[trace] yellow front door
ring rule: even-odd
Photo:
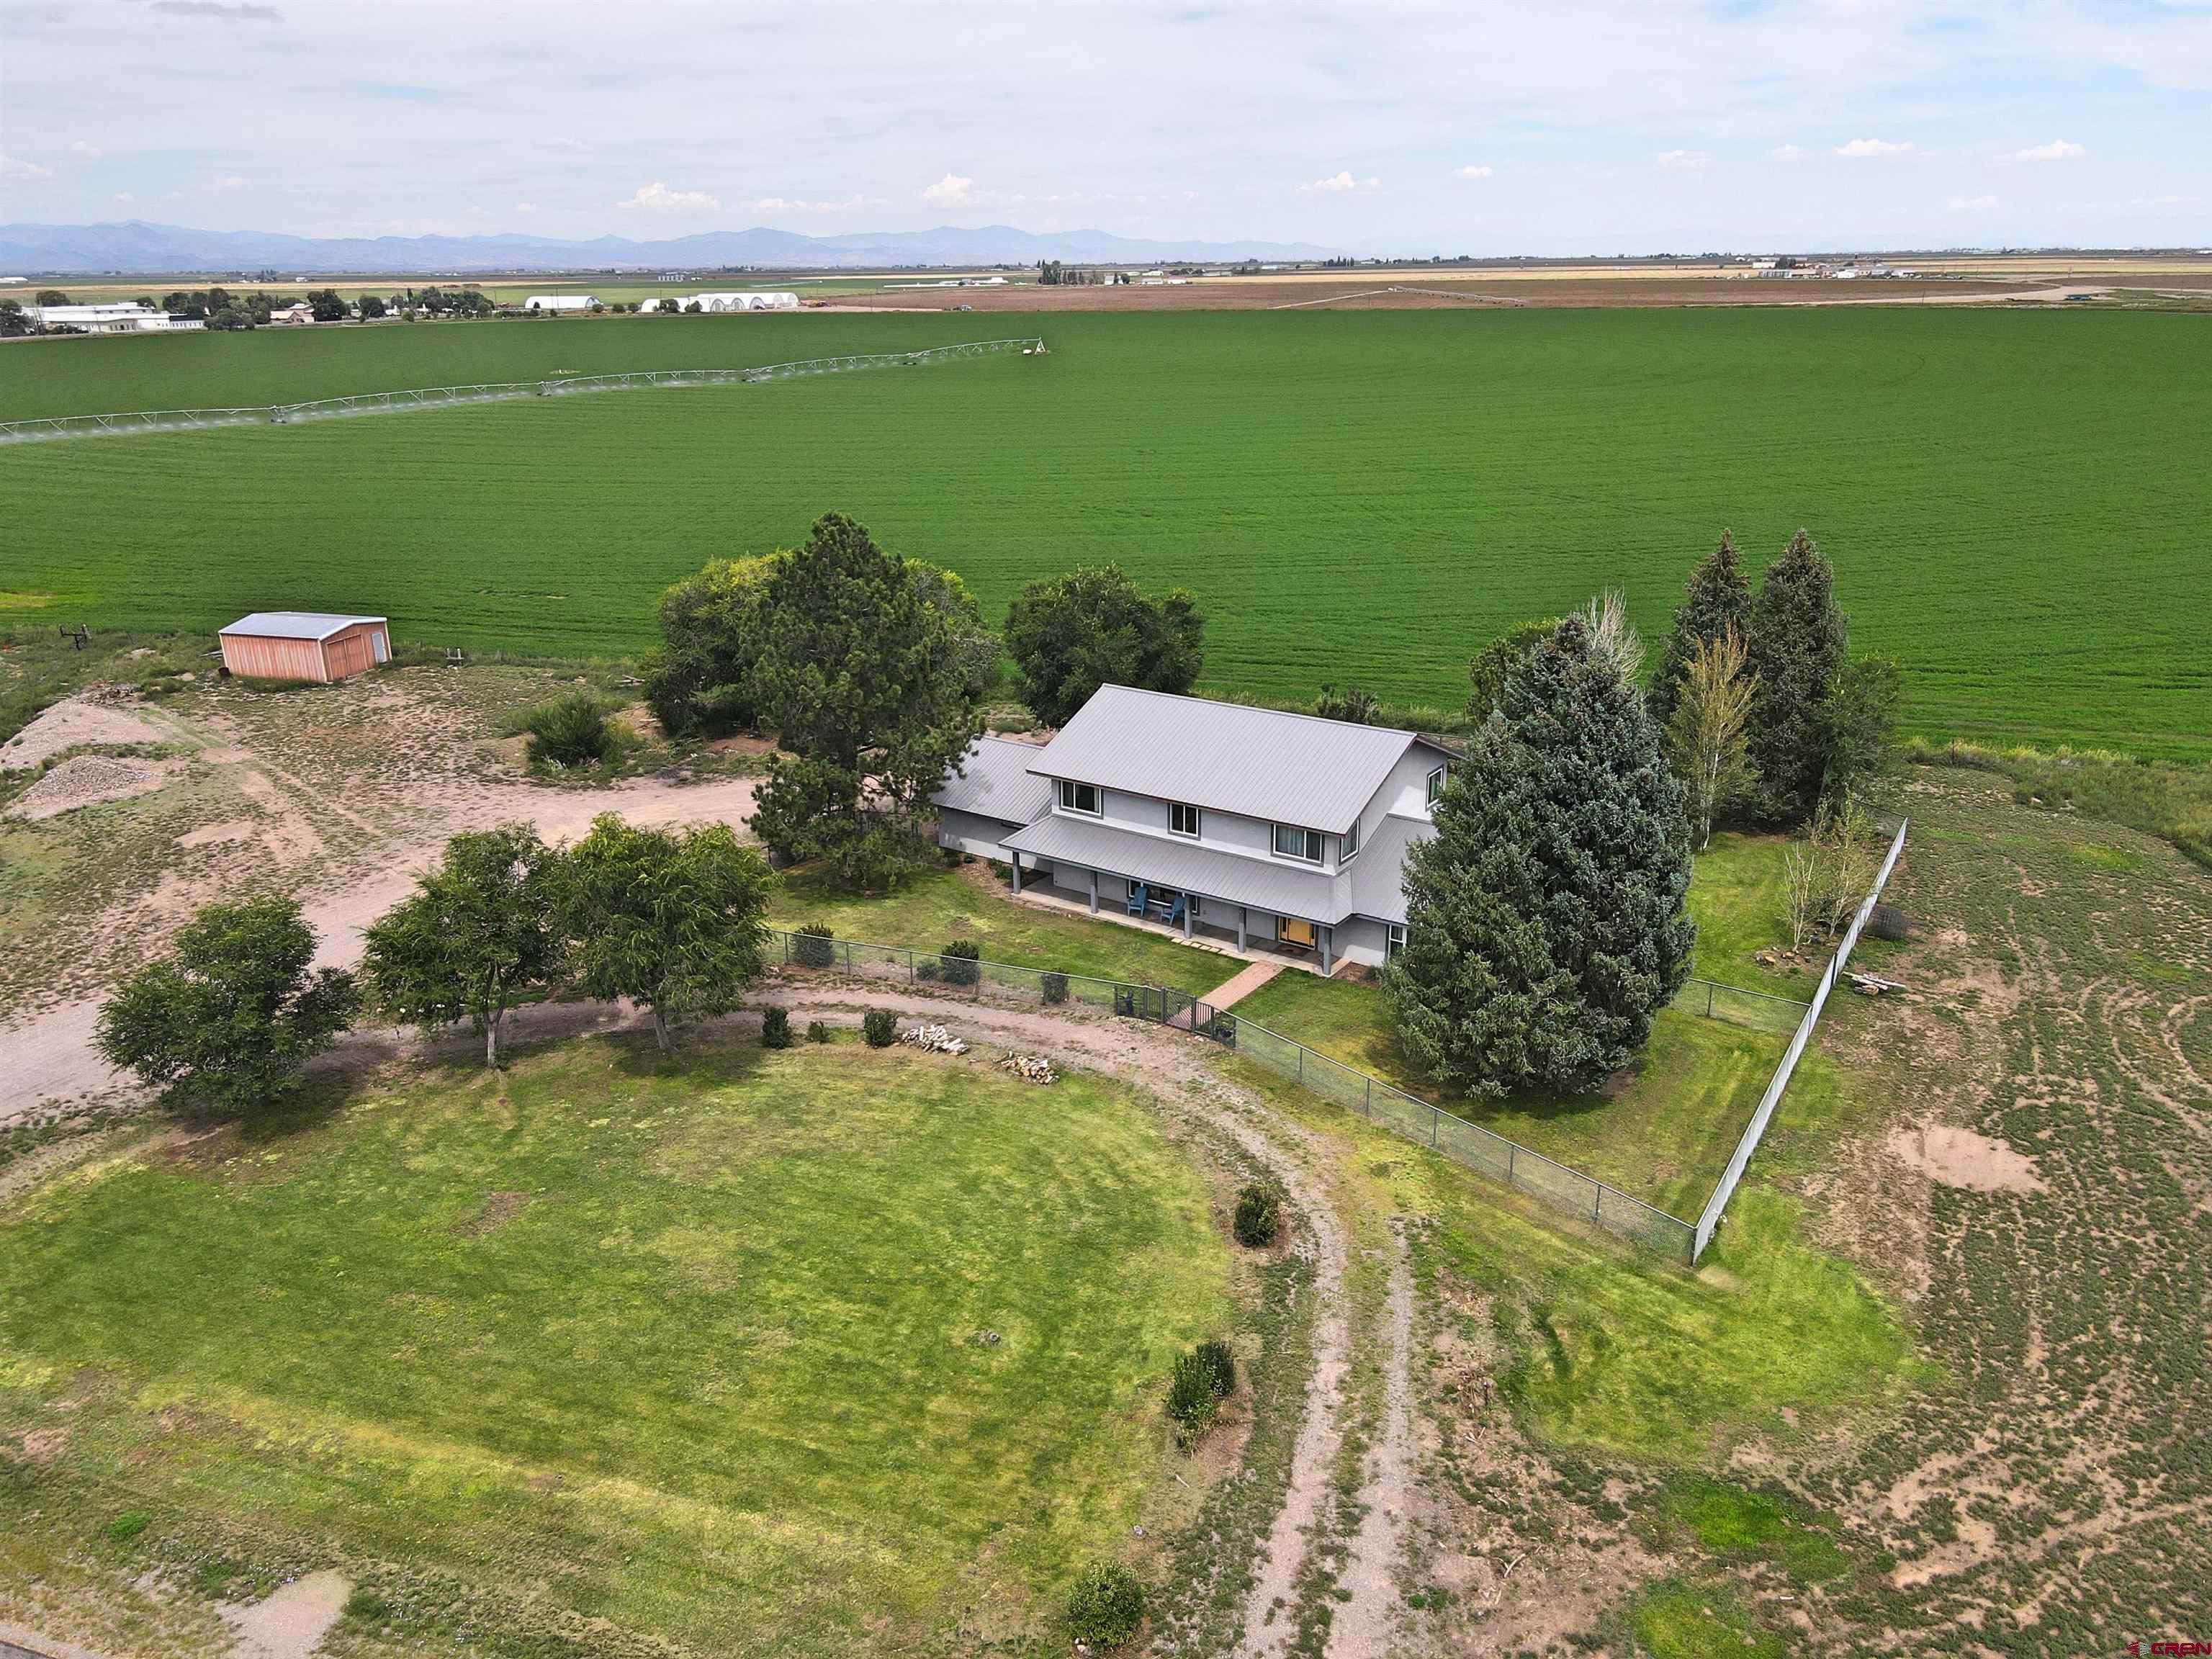
[[[1316,945],[1316,930],[1314,925],[1307,921],[1288,918],[1279,918],[1277,937],[1279,941],[1311,949]]]

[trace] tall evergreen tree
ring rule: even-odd
[[[1795,824],[1808,818],[1821,797],[1827,740],[1823,708],[1847,654],[1847,619],[1833,601],[1832,568],[1805,530],[1799,529],[1783,556],[1764,574],[1746,640],[1746,671],[1758,681],[1749,725],[1749,754],[1759,780],[1757,804],[1762,816],[1773,822]]]
[[[1686,583],[1685,601],[1676,608],[1660,665],[1645,695],[1654,717],[1663,731],[1672,720],[1678,691],[1692,655],[1699,647],[1713,646],[1731,628],[1741,639],[1748,635],[1753,610],[1752,591],[1729,532],[1724,531],[1717,548],[1696,567]]]
[[[1691,872],[1680,785],[1662,758],[1660,732],[1615,660],[1594,645],[1585,618],[1571,615],[1504,680],[1498,703],[1436,806],[1436,837],[1409,850],[1404,878],[1408,918],[1406,945],[1382,974],[1402,1042],[1432,1076],[1477,1095],[1498,1096],[1527,1085],[1587,1091],[1630,1060],[1648,1037],[1652,1013],[1670,1000],[1686,976],[1695,932],[1685,908]]]

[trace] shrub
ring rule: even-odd
[[[1235,1363],[1232,1352],[1226,1342],[1218,1339],[1209,1339],[1200,1343],[1192,1354],[1200,1370],[1206,1373],[1216,1399],[1225,1398],[1233,1392],[1236,1385]]]
[[[1251,1249],[1262,1249],[1273,1244],[1279,1235],[1281,1221],[1281,1196],[1275,1188],[1257,1182],[1246,1185],[1239,1193],[1233,1219],[1233,1231],[1238,1243]]]
[[[1872,908],[1865,932],[1875,939],[1893,942],[1907,940],[1911,935],[1911,922],[1905,912],[1897,907],[1885,903],[1877,903]]]
[[[863,1023],[864,1037],[868,1045],[879,1048],[890,1046],[896,1039],[896,1019],[889,1010],[873,1009],[865,1012]]]
[[[811,1021],[807,1028],[806,1036],[809,1043],[826,1044],[833,1041],[830,1028],[823,1021]]]
[[[925,959],[916,958],[914,971],[918,981],[934,981],[944,976],[939,963],[934,957]]]
[[[1073,1639],[1094,1649],[1110,1650],[1127,1641],[1135,1634],[1144,1617],[1144,1598],[1141,1586],[1132,1570],[1118,1563],[1097,1563],[1084,1571],[1070,1594],[1067,1611]]]
[[[833,931],[829,926],[811,922],[798,928],[793,936],[793,958],[800,965],[813,968],[830,967],[834,959]]]
[[[787,1011],[782,1007],[771,1006],[763,1010],[762,1036],[762,1043],[764,1048],[782,1049],[792,1047],[793,1038]]]
[[[943,960],[941,965],[942,976],[946,983],[957,986],[973,986],[980,981],[980,949],[973,940],[956,939],[948,944],[941,954]]]
[[[1045,1005],[1053,1006],[1064,1004],[1067,1000],[1070,981],[1066,973],[1047,972],[1041,976],[1042,1000]]]
[[[532,711],[524,726],[529,734],[528,757],[532,765],[581,766],[611,758],[617,744],[597,701],[587,694],[579,693]]]
[[[1179,1356],[1173,1369],[1166,1405],[1167,1413],[1176,1426],[1178,1441],[1187,1447],[1195,1443],[1211,1427],[1218,1413],[1220,1396],[1215,1392],[1213,1371],[1193,1352]]]
[[[357,1587],[350,1591],[342,1610],[342,1616],[352,1621],[366,1624],[380,1624],[390,1618],[392,1611],[391,1603],[386,1596],[368,1589]]]

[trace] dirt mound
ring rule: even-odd
[[[84,805],[146,793],[161,787],[172,765],[160,761],[142,761],[97,755],[80,755],[58,763],[25,790],[11,810],[16,815],[31,819],[44,819]]]
[[[132,708],[118,705],[113,692],[106,688],[94,688],[48,708],[0,748],[0,770],[28,770],[71,747],[147,744],[164,741],[166,733]]]
[[[1892,1150],[1916,1170],[1942,1184],[1984,1193],[2043,1191],[2046,1188],[2033,1160],[2002,1142],[1955,1126],[1929,1123],[1894,1131],[1890,1142]]]

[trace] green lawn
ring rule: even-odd
[[[1230,956],[1182,945],[1137,928],[1018,903],[985,886],[994,882],[978,865],[957,870],[931,867],[915,872],[891,893],[872,896],[847,893],[823,873],[806,870],[786,874],[771,899],[771,925],[787,929],[819,921],[844,939],[938,952],[956,939],[973,939],[985,958],[1020,966],[1175,988],[1198,995],[1228,980],[1245,964]]]
[[[12,448],[0,472],[9,589],[52,599],[9,619],[202,630],[275,605],[387,612],[401,641],[580,656],[632,653],[652,642],[654,594],[708,557],[794,544],[824,508],[853,512],[895,550],[958,568],[994,620],[1023,580],[1079,562],[1119,561],[1146,585],[1188,584],[1210,613],[1204,688],[1303,702],[1324,678],[1447,712],[1463,702],[1468,657],[1504,628],[1620,584],[1647,634],[1662,628],[1692,566],[1730,527],[1755,569],[1805,525],[1835,560],[1855,647],[1904,662],[1906,729],[1929,735],[2081,744],[2205,758],[2212,648],[2186,596],[2202,591],[2198,528],[2212,514],[2212,333],[2187,315],[1847,307],[1659,310],[767,317],[451,325],[37,342],[0,355],[0,416],[227,404],[655,367],[733,366],[1042,331],[1050,354],[725,388],[541,400],[352,420]]]
[[[859,1046],[700,1053],[667,1066],[629,1041],[585,1041],[528,1056],[507,1077],[427,1073],[281,1131],[114,1158],[67,1176],[0,1216],[0,1443],[50,1431],[57,1449],[46,1462],[0,1460],[0,1534],[109,1553],[124,1577],[160,1563],[199,1584],[341,1562],[394,1607],[404,1628],[546,1650],[554,1628],[602,1619],[634,1646],[805,1655],[939,1650],[956,1625],[1035,1638],[1085,1559],[1129,1552],[1132,1527],[1178,1510],[1158,1399],[1174,1352],[1234,1317],[1229,1249],[1209,1221],[1207,1180],[1124,1090],[1078,1075],[1043,1096],[981,1064]]]
[[[1578,1097],[1530,1092],[1500,1102],[1472,1101],[1437,1087],[1400,1048],[1386,996],[1378,986],[1286,971],[1236,1006],[1237,1014],[1455,1113],[1684,1219],[1695,1219],[1772,1073],[1802,1011],[1793,1004],[1723,997],[1719,1006],[1731,1018],[1706,1018],[1702,989],[1656,1016],[1650,1040],[1631,1071],[1605,1093]],[[1758,969],[1751,954],[1786,939],[1780,905],[1782,837],[1722,835],[1698,859],[1688,903],[1699,928],[1694,970],[1729,984],[1802,996],[1802,979]],[[1834,1077],[1816,1054],[1808,1057],[1792,1083],[1793,1093],[1817,1096],[1834,1090]]]

